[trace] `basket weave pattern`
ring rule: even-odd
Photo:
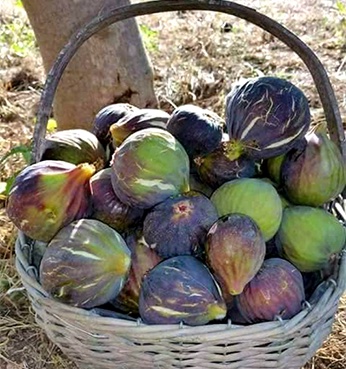
[[[259,368],[298,369],[311,358],[329,335],[340,297],[344,289],[346,256],[343,252],[338,281],[331,280],[322,296],[314,306],[307,306],[291,320],[262,323],[244,327],[230,324],[219,324],[196,327],[169,325],[161,325],[147,326],[138,321],[101,317],[88,311],[62,304],[51,299],[38,283],[36,270],[28,262],[30,250],[35,245],[21,233],[16,244],[17,268],[30,298],[38,322],[50,339],[60,347],[64,353],[72,359],[83,369],[134,368],[208,368],[213,369],[226,368],[233,369]]]
[[[36,320],[52,341],[81,368],[86,369],[188,368],[201,369],[248,369],[275,368],[280,369],[299,368],[307,362],[321,346],[330,333],[340,298],[346,287],[346,252],[341,254],[334,278],[320,286],[322,296],[311,304],[307,303],[301,312],[291,319],[285,321],[279,320],[247,326],[229,324],[213,324],[196,327],[181,325],[156,325],[148,326],[138,321],[116,317],[103,317],[93,312],[62,304],[50,298],[38,282],[38,271],[32,264],[32,255],[35,243],[20,232],[16,244],[16,266],[36,314]],[[323,105],[331,137],[338,145],[341,151],[345,154],[345,139],[340,115],[332,87],[322,65],[312,51],[293,34],[272,20],[250,9],[228,1],[198,0],[187,1],[177,0],[165,0],[132,5],[119,9],[114,8],[97,17],[75,35],[61,52],[48,76],[45,88],[42,95],[34,137],[34,157],[38,158],[56,88],[66,66],[78,48],[91,36],[111,23],[134,16],[172,10],[205,10],[220,11],[235,15],[256,24],[280,39],[300,56],[311,72]],[[338,202],[338,214],[343,213]]]

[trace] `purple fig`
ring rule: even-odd
[[[264,159],[283,154],[287,152],[296,145],[299,140],[304,137],[310,126],[310,112],[308,99],[300,89],[287,80],[274,77],[265,76],[255,78],[247,79],[236,84],[226,98],[226,120],[227,128],[230,140],[242,146],[242,151],[255,159]]]
[[[183,105],[176,108],[169,119],[167,129],[181,143],[191,159],[203,155],[210,153],[218,147],[222,139],[222,127],[223,121],[218,115],[210,111],[194,105]]]
[[[272,258],[264,261],[262,266],[256,275],[247,285],[242,293],[236,297],[237,306],[241,314],[248,323],[255,323],[265,321],[273,321],[278,317],[285,319],[289,319],[301,311],[303,302],[305,301],[305,296],[303,280],[302,276],[298,269],[285,260],[278,258]]]
[[[193,191],[201,192],[202,193],[209,198],[212,194],[213,193],[213,189],[211,188],[206,184],[202,182],[198,175],[199,174],[191,173],[190,174],[189,182],[190,186],[190,190]]]
[[[215,190],[216,189],[226,182],[234,179],[247,177],[249,178],[255,176],[256,172],[256,164],[254,160],[242,155],[233,155],[231,145],[224,141],[216,150],[204,156],[195,159],[195,163],[197,164],[197,170],[201,180]]]
[[[90,193],[88,185],[88,181],[95,171],[94,166],[87,164],[82,164],[76,165],[62,161],[54,161],[47,160],[26,167],[17,177],[10,191],[7,204],[7,213],[9,218],[17,227],[20,230],[28,236],[39,241],[49,242],[60,229],[75,220],[88,216],[90,211],[89,207]]]
[[[146,128],[157,127],[157,128],[166,129],[168,120],[170,116],[167,112],[159,109],[139,109],[125,116],[119,120],[115,123],[110,126],[110,131],[112,138],[113,146],[116,147],[120,146],[123,141],[129,136],[133,133]]]
[[[148,272],[156,265],[163,260],[154,250],[149,247],[144,238],[141,230],[138,230],[126,236],[125,241],[131,252],[131,265],[128,277],[121,291],[117,297],[110,301],[113,306],[122,311],[130,314],[134,314],[138,315],[139,311],[139,301],[140,289],[142,284],[142,280],[145,274]]]
[[[211,321],[224,318],[226,314],[226,306],[221,294],[220,289],[212,275],[206,266],[197,259],[192,256],[185,255],[170,258],[165,260],[158,264],[146,274],[143,280],[140,295],[139,303],[140,315],[145,324],[174,324],[183,323],[194,326],[206,324]]]
[[[217,211],[211,201],[201,193],[191,191],[185,194],[170,198],[152,208],[147,214],[144,220],[143,230],[143,234],[150,247],[154,248],[159,255],[165,258],[181,255],[188,255],[201,256],[204,251],[204,245],[207,233],[212,224],[218,219]]]
[[[128,231],[138,225],[141,221],[144,215],[144,211],[142,209],[131,207],[121,202],[114,192],[111,181],[111,176],[112,168],[106,168],[93,175],[90,180],[91,198],[92,209],[90,217],[102,221],[121,233]]]
[[[105,149],[110,146],[112,139],[111,135],[110,130],[111,125],[115,123],[125,116],[140,109],[132,105],[125,103],[118,103],[104,106],[96,115],[94,120],[92,132],[99,140]]]
[[[47,160],[60,160],[75,164],[89,163],[94,165],[97,170],[102,169],[106,163],[106,153],[102,145],[94,134],[84,129],[71,129],[69,130],[64,130],[55,132],[48,137],[44,139],[41,149],[40,161]]]
[[[224,294],[238,295],[242,292],[246,284],[253,278],[260,268],[263,262],[265,256],[266,248],[265,242],[259,229],[255,222],[249,216],[234,213],[220,218],[210,229],[207,236],[206,249],[206,257],[207,263],[216,279],[219,283]]]

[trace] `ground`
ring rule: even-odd
[[[309,99],[314,122],[324,121],[324,117],[319,98],[311,76],[299,57],[279,41],[255,26],[233,17],[209,12],[179,12],[138,18],[155,74],[155,86],[161,109],[171,110],[174,106],[190,102],[211,109],[223,116],[225,94],[237,78],[264,75],[276,75],[290,80],[302,89]],[[26,16],[18,1],[2,0],[0,4],[0,158],[9,153],[12,148],[30,143],[37,106],[44,81],[44,73],[38,50]],[[30,306],[15,271],[13,249],[16,231],[6,216],[4,197],[0,197],[0,369],[71,369],[76,367],[47,338],[35,323]],[[344,123],[346,115],[346,19],[346,5],[344,1],[304,0],[285,2],[275,0],[239,1],[266,14],[279,22],[295,33],[314,50],[326,69],[335,91]],[[304,369],[340,369],[346,367],[346,299],[343,298],[330,337]],[[22,154],[17,154],[4,161],[0,161],[0,182],[4,185],[13,174],[25,165]]]

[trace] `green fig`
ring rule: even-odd
[[[282,164],[281,173],[281,181],[284,192],[288,200],[295,204],[318,207],[324,204],[338,196],[342,192],[346,185],[346,168],[345,161],[339,149],[335,143],[329,139],[324,131],[315,131],[306,136],[305,145],[301,148],[290,150]]]
[[[242,178],[227,182],[217,189],[212,195],[211,200],[214,204],[220,216],[233,213],[239,213],[250,216],[257,224],[261,231],[265,241],[267,241],[273,237],[279,228],[282,216],[282,203],[279,195],[273,185],[264,180],[252,178]]]
[[[112,175],[111,177],[113,189],[120,201],[130,206],[144,209],[149,208],[163,201],[169,197],[189,191],[189,159],[182,145],[168,132],[162,129],[156,128],[147,128],[134,133],[127,138],[115,152],[112,161]]]
[[[276,236],[282,250],[284,257],[298,268],[302,272],[311,272],[319,270],[327,266],[333,255],[339,253],[345,245],[346,237],[345,228],[333,215],[322,209],[305,206],[291,206],[284,209],[282,221],[280,228]]]
[[[54,298],[68,304],[79,307],[90,308],[104,304],[117,296],[124,284],[130,268],[131,260],[131,253],[121,235],[115,230],[98,220],[82,219],[71,223],[60,230],[56,236],[50,241],[41,261],[40,272],[40,281],[44,289]]]
[[[123,117],[113,124],[111,125],[109,130],[112,138],[113,146],[116,147],[120,146],[123,141],[134,132],[147,128],[154,127],[166,129],[168,120],[170,116],[167,112],[159,109],[139,109],[132,112]]]

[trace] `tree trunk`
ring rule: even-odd
[[[54,116],[57,121],[59,129],[82,128],[90,130],[95,114],[105,105],[120,102],[127,102],[138,107],[155,107],[157,103],[154,91],[152,70],[143,45],[137,24],[135,19],[130,19],[112,25],[89,39],[78,51],[69,64],[63,76],[56,94],[54,104]],[[121,6],[130,4],[130,0],[22,0],[23,4],[33,28],[42,56],[45,72],[49,71],[59,52],[68,41],[71,35],[87,22],[114,4]]]

